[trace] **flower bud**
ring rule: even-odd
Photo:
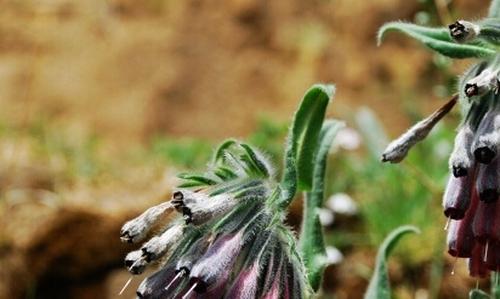
[[[211,197],[207,198],[206,200],[195,202],[189,203],[185,203],[185,209],[183,209],[183,214],[186,220],[186,223],[192,223],[196,225],[199,225],[208,221],[216,218],[229,211],[236,205],[237,201],[233,196],[226,194],[221,194]]]
[[[458,132],[455,139],[454,148],[449,160],[449,164],[451,169],[454,176],[458,178],[467,175],[473,163],[473,157],[471,153],[471,146],[474,139],[474,133],[472,129],[470,124],[466,123]]]
[[[176,274],[173,267],[165,267],[142,281],[136,292],[138,298],[145,299],[167,298],[170,292],[164,288],[168,282],[173,280]]]
[[[204,254],[206,250],[209,245],[209,241],[208,238],[202,237],[193,243],[190,247],[185,254],[180,257],[176,264],[176,272],[184,271],[185,275],[189,275],[193,266],[200,258]]]
[[[479,74],[466,82],[464,88],[464,92],[466,96],[470,98],[476,96],[485,96],[488,92],[497,90],[499,86],[498,75],[498,70],[494,69],[490,67],[485,69]]]
[[[472,146],[472,150],[477,161],[484,164],[488,164],[494,159],[497,154],[500,143],[500,103],[492,103],[489,109],[482,119],[477,130],[475,138]]]
[[[479,201],[477,194],[473,189],[472,196],[470,206],[466,212],[464,217],[460,220],[450,220],[447,238],[448,250],[449,254],[453,256],[462,258],[471,256],[472,252],[475,242],[473,230],[472,225]]]
[[[124,261],[125,265],[130,273],[134,275],[137,275],[142,274],[148,264],[148,262],[143,258],[141,250],[136,250],[127,254]]]
[[[148,262],[156,260],[166,254],[168,250],[182,235],[183,229],[183,225],[178,224],[171,227],[164,232],[160,236],[156,236],[152,238],[146,243],[141,247],[143,258]]]
[[[477,210],[474,217],[473,224],[473,230],[475,238],[479,242],[484,244],[494,240],[495,232],[495,217],[497,213],[497,209],[500,209],[500,201],[497,200],[496,202],[485,202],[483,201],[479,203]]]
[[[245,263],[240,273],[236,278],[228,293],[228,298],[256,298],[258,295],[259,286],[258,285],[260,277],[267,272],[270,257],[273,253],[273,250],[277,241],[276,236],[271,231],[267,230],[262,232],[257,236],[249,250]]]
[[[413,126],[405,133],[389,144],[382,155],[382,162],[399,163],[407,156],[408,152],[415,144],[424,139],[425,139],[432,129],[455,105],[458,99],[458,95],[456,95],[444,105],[430,115]]]
[[[459,20],[454,23],[448,25],[450,36],[458,43],[465,43],[474,39],[479,35],[480,31],[480,27],[477,25],[467,21]]]
[[[172,198],[171,202],[176,211],[183,213],[184,208],[188,205],[191,205],[197,203],[202,202],[208,199],[208,195],[202,192],[195,192],[188,190],[184,189],[182,190],[178,190],[174,192]]]
[[[479,200],[486,202],[492,202],[497,200],[500,193],[500,159],[498,158],[489,164],[485,165],[483,164],[479,165],[479,168],[476,181],[476,187],[479,194]]]
[[[446,217],[456,220],[462,219],[464,217],[465,213],[469,207],[471,195],[471,191],[473,184],[473,174],[469,174],[471,175],[458,177],[450,176],[448,182],[443,198],[444,213]]]
[[[139,216],[125,223],[122,228],[120,234],[120,239],[124,242],[132,243],[136,243],[142,241],[146,236],[154,225],[159,221],[161,217],[171,206],[169,202],[165,202],[163,203],[148,209]]]
[[[234,235],[227,235],[219,237],[203,256],[197,262],[193,267],[190,274],[190,285],[196,284],[195,291],[201,293],[225,283],[232,268],[244,244],[243,236],[243,232],[241,231]]]

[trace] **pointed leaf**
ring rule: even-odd
[[[248,161],[254,169],[264,177],[269,177],[271,172],[269,168],[269,164],[265,158],[258,152],[248,145],[243,143],[239,144],[244,150],[248,159]]]
[[[380,44],[385,34],[390,31],[400,31],[421,42],[432,49],[443,55],[453,58],[487,57],[496,54],[495,50],[488,48],[482,44],[458,44],[454,42],[449,35],[447,28],[430,28],[403,22],[390,22],[381,27],[378,33],[378,43]]]
[[[401,226],[390,233],[386,238],[380,247],[377,255],[375,269],[369,284],[367,291],[364,296],[364,299],[391,299],[391,292],[387,268],[387,259],[399,240],[405,235],[409,233],[419,233],[419,230],[413,226]]]
[[[313,160],[317,145],[318,136],[324,119],[327,106],[334,93],[334,86],[317,84],[310,88],[306,93],[294,117],[287,141],[287,148],[285,158],[285,166],[282,184],[284,199],[286,206],[290,202],[294,195],[297,187],[302,190],[308,190],[312,187],[313,165]]]
[[[318,209],[322,207],[324,198],[324,182],[329,150],[334,139],[339,129],[345,125],[341,122],[332,120],[327,120],[324,124],[319,137],[318,144],[318,151],[315,157],[312,191],[306,193],[304,208],[304,214],[300,239],[299,246],[304,262],[308,279],[310,284],[314,291],[318,290],[320,286],[324,270],[327,265],[326,257],[326,253],[323,236],[323,230],[319,218]]]
[[[217,181],[213,180],[213,179],[206,176],[202,175],[187,173],[181,173],[177,175],[177,177],[184,180],[189,181],[196,183],[200,183],[202,185],[213,185],[217,184]]]
[[[216,163],[220,161],[223,161],[224,159],[225,152],[231,147],[237,143],[236,141],[232,139],[228,139],[221,144],[219,146],[215,152],[213,160],[214,160],[214,163]]]

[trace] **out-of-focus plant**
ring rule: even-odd
[[[500,0],[493,0],[487,18],[474,22],[459,20],[451,24],[446,28],[430,28],[403,22],[393,22],[386,24],[379,30],[379,43],[388,31],[400,31],[418,40],[434,51],[450,58],[482,58],[479,62],[470,67],[460,79],[458,84],[459,92],[442,107],[425,119],[416,124],[400,137],[388,145],[381,158],[385,162],[398,163],[404,159],[411,148],[418,142],[425,139],[437,122],[452,109],[456,102],[460,101],[462,107],[463,119],[455,139],[455,145],[449,160],[451,174],[443,198],[444,213],[448,220],[448,253],[457,258],[469,258],[470,276],[487,277],[490,271],[497,273],[500,269],[500,159],[498,153],[500,149],[500,104],[499,87],[500,57],[498,50],[500,39]],[[471,295],[477,296],[478,291]]]
[[[210,142],[202,139],[188,138],[158,137],[153,139],[152,144],[152,151],[154,155],[174,165],[187,169],[196,169],[204,166],[209,159],[212,146]]]
[[[318,291],[327,262],[322,229],[317,212],[323,203],[325,170],[329,148],[342,123],[334,120],[324,120],[327,106],[334,93],[332,85],[316,85],[307,91],[296,113],[288,136],[281,179],[277,180],[274,168],[265,155],[246,143],[230,140],[221,144],[214,154],[213,161],[206,172],[179,174],[182,181],[170,200],[147,210],[142,214],[124,225],[121,232],[121,239],[126,242],[137,243],[143,241],[167,211],[175,210],[179,215],[168,226],[159,229],[160,234],[151,238],[138,250],[130,252],[125,259],[125,265],[133,275],[142,273],[149,264],[162,260],[160,269],[142,282],[137,292],[138,298],[189,298],[200,296],[207,298],[304,298]],[[299,190],[305,193],[304,219],[300,236],[298,240],[284,223],[287,209]]]
[[[399,240],[405,235],[409,233],[419,233],[418,229],[412,226],[401,226],[390,233],[381,245],[377,254],[375,269],[364,297],[364,299],[388,299],[392,298],[388,272],[387,259]]]

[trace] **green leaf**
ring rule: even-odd
[[[285,159],[285,166],[282,184],[285,205],[288,205],[295,193],[297,187],[302,190],[310,190],[312,186],[313,167],[317,144],[319,135],[325,115],[327,106],[334,93],[334,86],[317,84],[311,87],[304,96],[299,108],[295,114],[288,137]]]
[[[329,150],[334,139],[339,129],[345,125],[341,122],[332,120],[327,120],[324,124],[319,136],[318,149],[315,159],[313,177],[313,184],[312,191],[306,193],[304,208],[304,214],[299,244],[300,251],[303,258],[306,269],[307,277],[312,288],[316,292],[320,287],[324,269],[327,265],[326,254],[323,236],[323,230],[319,218],[318,209],[322,207],[324,198],[324,182]]]
[[[243,143],[239,144],[243,149],[245,151],[246,157],[249,159],[246,159],[252,168],[264,177],[269,177],[270,175],[269,163],[267,161],[261,154],[248,145]]]
[[[500,43],[500,19],[498,18],[488,18],[490,19],[485,19],[481,21],[479,25],[480,27],[480,32],[478,37],[494,45],[498,46]]]
[[[494,299],[500,299],[500,272],[493,272],[491,276],[491,292]]]
[[[216,163],[224,160],[226,151],[231,147],[237,143],[236,141],[232,139],[228,139],[219,145],[219,146],[215,152],[213,160],[215,164]]]
[[[483,291],[478,289],[474,289],[469,292],[469,299],[491,299],[489,295]]]
[[[413,226],[401,226],[390,233],[386,238],[380,247],[377,255],[375,269],[364,297],[364,299],[391,299],[391,291],[387,268],[387,259],[399,240],[405,235],[409,233],[419,233],[419,230]]]
[[[489,8],[488,15],[489,18],[500,18],[500,0],[492,0]]]
[[[430,28],[409,23],[401,22],[390,22],[382,26],[379,31],[377,37],[379,45],[387,32],[394,31],[402,32],[425,44],[428,47],[447,57],[456,58],[487,57],[496,54],[495,50],[489,48],[482,44],[458,44],[453,41],[450,36],[447,28]]]
[[[199,183],[201,185],[214,185],[218,182],[210,178],[202,175],[186,173],[180,173],[182,174],[178,174],[177,177],[184,180],[195,183]]]

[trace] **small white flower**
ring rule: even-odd
[[[362,142],[362,140],[360,134],[354,129],[349,127],[345,127],[341,129],[340,129],[336,136],[336,137],[334,141],[334,147],[339,147],[346,150],[355,150],[359,148]]]
[[[328,264],[338,264],[343,261],[344,257],[342,253],[335,247],[331,246],[327,246],[326,248],[327,260]]]
[[[321,225],[324,226],[329,226],[332,224],[333,224],[335,217],[332,211],[328,209],[327,209],[319,208],[321,209],[317,209],[317,211]]]
[[[336,193],[329,198],[326,203],[326,206],[334,212],[336,213],[348,215],[353,215],[357,214],[358,210],[358,207],[355,201],[348,195],[344,193]]]

